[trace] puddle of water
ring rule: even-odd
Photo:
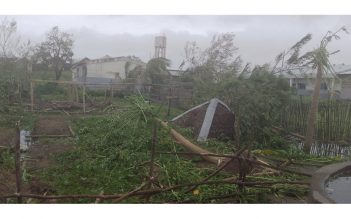
[[[26,130],[21,130],[20,133],[20,150],[23,151],[27,151],[29,147],[31,144],[31,132]]]
[[[344,173],[335,177],[328,182],[325,187],[325,190],[330,198],[331,198],[337,203],[351,203],[351,174],[349,171],[348,173]]]

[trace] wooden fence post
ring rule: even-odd
[[[86,104],[85,106],[86,98],[86,87],[84,82],[83,89],[83,112],[85,116],[86,110]]]
[[[15,164],[16,182],[16,187],[17,201],[18,203],[22,203],[21,190],[22,183],[21,181],[22,177],[21,170],[20,145],[20,137],[19,120],[16,124],[16,137],[15,152]]]
[[[154,177],[154,163],[155,153],[155,149],[157,138],[157,122],[155,119],[153,122],[152,139],[152,141],[150,151],[150,161],[149,178],[148,189],[150,189],[151,188],[153,183],[154,183],[155,178]],[[150,195],[146,196],[145,201],[148,202],[150,201]]]
[[[31,103],[31,110],[33,113],[34,107],[34,83],[32,80],[30,83],[30,89]]]
[[[150,164],[149,176],[151,181],[153,180],[154,170],[154,163],[155,147],[157,139],[157,121],[154,121],[152,134],[152,138],[151,151],[150,149],[151,153]]]
[[[111,102],[113,102],[114,94],[113,84],[111,82],[111,88],[109,89],[111,89],[110,93],[111,91],[111,97],[110,95],[111,99]]]
[[[75,88],[76,102],[79,103],[79,97],[78,86],[76,83]]]

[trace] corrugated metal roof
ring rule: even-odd
[[[310,67],[299,67],[292,69],[284,70],[280,73],[281,75],[287,78],[314,78],[316,77],[317,69],[313,69]],[[351,74],[351,65],[339,64],[337,65],[333,65],[332,67],[334,71],[333,73],[329,72],[328,74],[324,74],[323,77],[326,78],[333,78],[339,75]]]

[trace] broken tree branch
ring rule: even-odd
[[[211,178],[216,175],[225,168],[234,160],[237,158],[235,157],[233,157],[227,161],[219,168],[208,176],[206,177],[202,180],[199,182],[206,182]],[[238,151],[235,155],[239,157],[248,147],[247,145],[246,147],[244,147]],[[197,187],[196,185],[192,187],[185,192],[188,192],[193,191]]]
[[[247,182],[242,182],[236,180],[232,177],[226,179],[220,180],[216,180],[204,182],[193,183],[183,184],[171,186],[167,188],[148,190],[134,191],[136,192],[130,191],[128,197],[136,196],[153,195],[173,190],[196,185],[209,185],[230,184],[243,185],[247,186],[266,185],[286,184],[297,185],[310,185],[310,183],[305,181],[291,181],[287,180],[275,181],[269,181]],[[45,199],[79,199],[83,198],[92,199],[96,199],[98,198],[102,200],[117,199],[127,195],[129,193],[122,193],[124,194],[104,195],[91,195],[87,194],[77,195],[55,195],[47,196],[32,194],[21,194],[21,196],[26,198]],[[0,196],[0,198],[16,198],[19,196],[15,194],[15,195]]]
[[[278,170],[295,174],[302,175],[310,177],[311,175],[312,174],[304,173],[296,171],[281,167],[278,167],[267,163],[260,160],[255,160],[247,158],[242,158],[244,159],[255,164],[266,167],[272,169]],[[202,156],[207,157],[205,156],[222,157],[231,158],[236,157],[234,158],[239,158],[238,156],[232,155],[221,155],[209,153],[202,153],[202,154],[191,152],[159,152],[157,153],[164,154],[182,154],[195,155]]]

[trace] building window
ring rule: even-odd
[[[327,90],[328,88],[327,89],[327,84],[326,83],[322,83],[320,87],[321,90]]]
[[[298,83],[297,86],[298,84],[298,89],[301,90],[306,90],[306,84],[302,83]]]

